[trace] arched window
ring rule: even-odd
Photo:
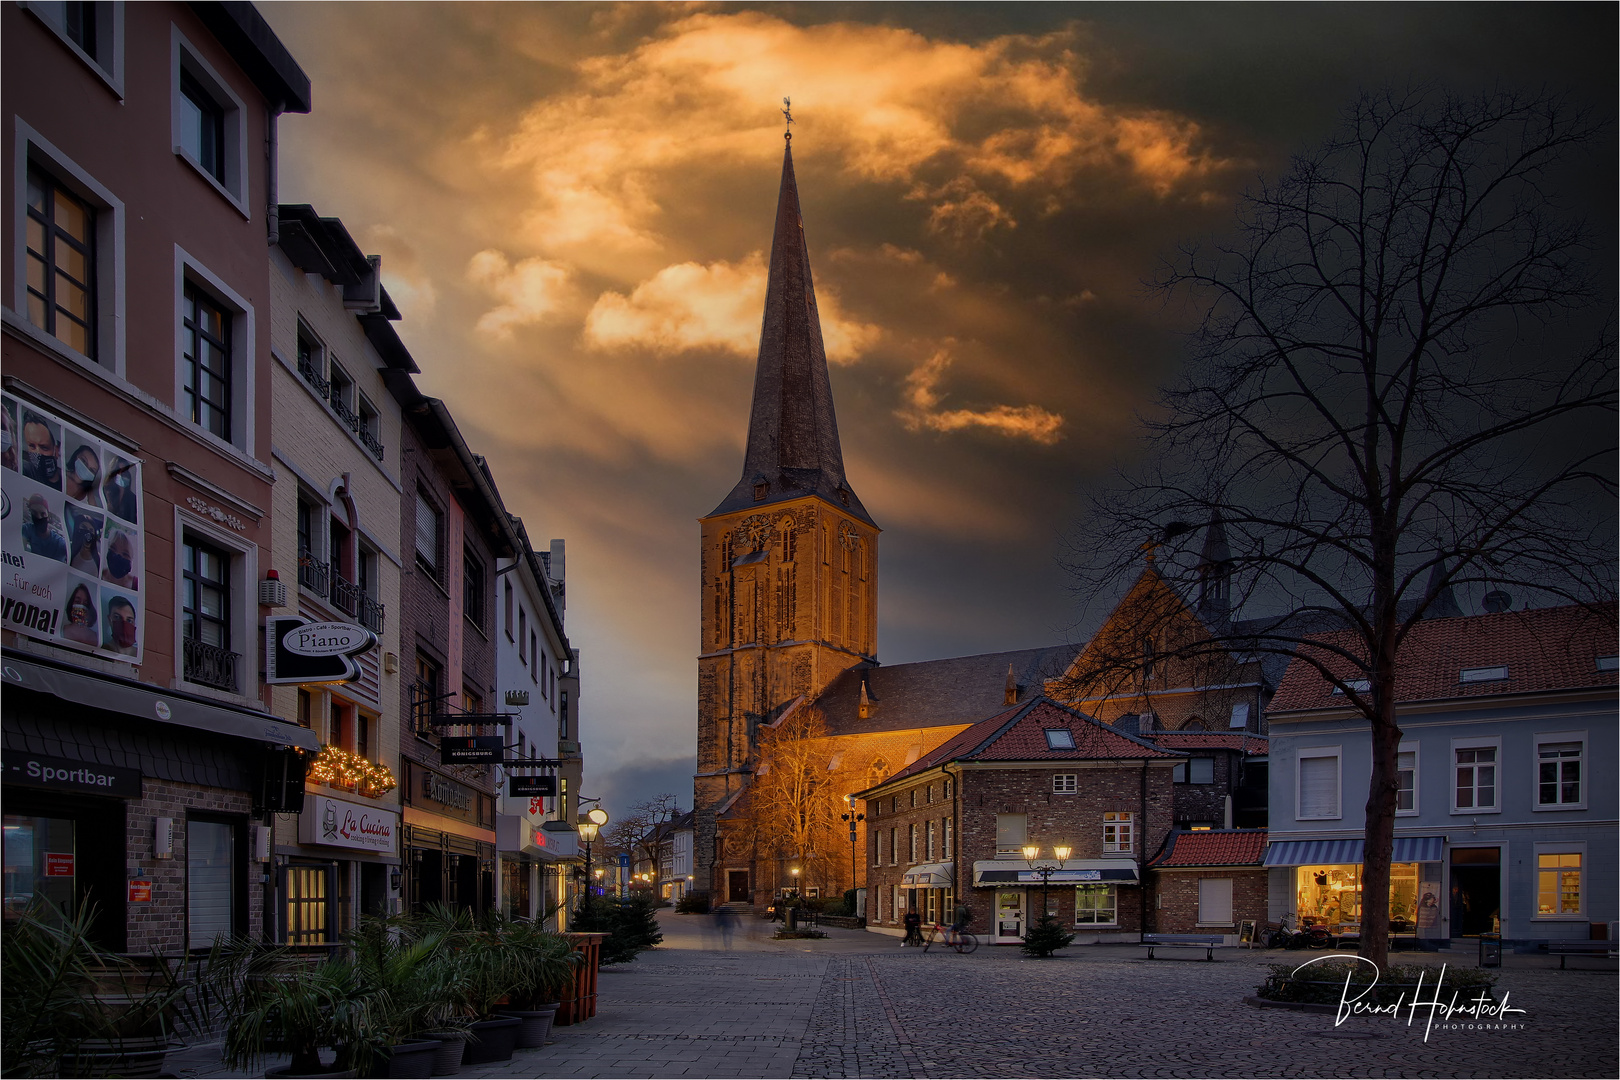
[[[1194,716],[1186,721],[1182,726],[1181,730],[1188,731],[1202,731],[1207,730],[1207,725],[1201,718]]]

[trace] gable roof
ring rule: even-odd
[[[985,654],[889,666],[865,662],[850,667],[834,678],[812,703],[821,712],[830,734],[845,735],[976,723],[994,712],[1006,710],[1005,693],[1009,666],[1024,699],[1042,688],[1046,680],[1062,670],[1079,649],[1075,645],[1060,645],[1041,648]],[[859,717],[863,685],[871,707],[866,718]]]
[[[1163,749],[1142,738],[1118,732],[1094,718],[1084,715],[1042,695],[984,720],[963,731],[887,779],[877,788],[948,762],[973,761],[1027,761],[1045,763],[1094,760],[1178,759],[1186,756],[1178,751]],[[1070,731],[1075,745],[1073,749],[1051,749],[1043,732],[1053,727]]]
[[[1597,669],[1597,658],[1617,655],[1615,605],[1609,604],[1592,609],[1577,605],[1421,621],[1412,628],[1397,655],[1396,702],[1474,698],[1545,691],[1616,687],[1617,672]],[[1295,658],[1267,712],[1345,708],[1348,703],[1308,661]],[[1350,663],[1306,642],[1298,651],[1318,657],[1334,672],[1347,680],[1366,677]],[[1462,682],[1463,670],[1507,667],[1507,678]],[[1346,649],[1355,647],[1356,635],[1343,632],[1321,635],[1312,640]]]
[[[1172,831],[1160,853],[1148,863],[1150,869],[1182,867],[1244,866],[1261,866],[1269,832],[1265,829],[1177,830]]]

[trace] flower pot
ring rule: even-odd
[[[457,1074],[463,1061],[464,1051],[467,1044],[467,1032],[459,1030],[425,1032],[422,1037],[439,1041],[440,1045],[434,1052],[431,1075],[435,1077],[452,1076]]]
[[[61,1060],[61,1075],[65,1077],[158,1077],[162,1075],[162,1066],[170,1047],[167,1038],[128,1038],[119,1040],[86,1039]]]
[[[516,1047],[521,1049],[536,1048],[543,1046],[549,1034],[553,1020],[559,1007],[559,1003],[542,1004],[534,1010],[508,1010],[507,1015],[518,1017],[522,1021],[516,1043]]]
[[[339,1070],[334,1069],[313,1073],[296,1073],[292,1071],[290,1066],[267,1069],[264,1076],[268,1079],[281,1080],[351,1080],[358,1077],[359,1073],[357,1069]]]
[[[441,1039],[409,1039],[386,1050],[371,1071],[371,1076],[395,1080],[425,1080],[432,1076],[436,1057],[442,1045]]]
[[[463,1064],[481,1064],[511,1060],[521,1022],[516,1016],[498,1015],[490,1019],[473,1023],[469,1028],[469,1037],[463,1057]]]

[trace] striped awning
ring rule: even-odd
[[[1267,866],[1332,865],[1359,864],[1363,862],[1364,839],[1357,838],[1301,841],[1271,842],[1263,863]],[[1443,860],[1444,836],[1426,837],[1395,837],[1391,862],[1398,863],[1437,862]]]
[[[954,863],[942,862],[930,864],[921,864],[906,871],[902,878],[902,887],[911,888],[949,888],[955,885]]]

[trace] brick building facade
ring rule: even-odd
[[[1267,916],[1268,877],[1262,862],[1267,843],[1266,829],[1238,829],[1187,831],[1178,829],[1168,836],[1162,848],[1149,864],[1149,881],[1154,893],[1153,923],[1156,933],[1221,933],[1229,944],[1237,944],[1238,932],[1244,921],[1252,922],[1257,933],[1264,929]]]

